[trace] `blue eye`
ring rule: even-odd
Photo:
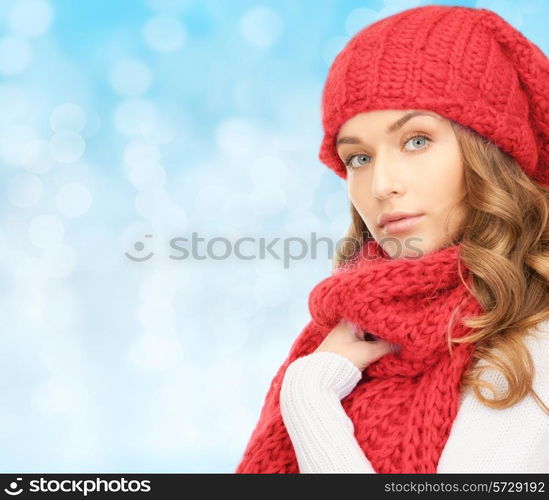
[[[352,159],[355,157],[364,158],[369,158],[371,157],[365,154],[356,154],[349,156],[345,161],[345,165],[348,167],[353,168],[357,168],[359,167],[350,164]]]
[[[419,135],[418,135],[411,138],[406,141],[405,140],[405,145],[406,144],[414,139],[425,140],[430,140],[427,137]]]
[[[351,162],[355,157],[362,158],[367,158],[372,159],[369,155],[361,153],[360,155],[355,153],[347,157],[344,162],[346,166],[351,169],[357,169],[367,163],[371,163],[371,161],[366,162],[358,165],[352,165]],[[408,143],[413,139],[418,139],[421,141],[431,141],[430,137],[421,132],[416,131],[410,136],[406,138],[403,142],[404,147]],[[425,149],[425,145],[418,148],[408,149],[404,148],[406,152],[417,153],[422,151]]]

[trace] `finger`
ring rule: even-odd
[[[365,333],[361,328],[354,324],[350,323],[350,326],[352,330],[353,336],[360,340],[364,340]]]
[[[393,351],[391,349],[391,344],[381,338],[380,340],[367,342],[365,345],[373,355],[378,358]]]
[[[361,339],[360,333],[361,331],[356,325],[346,320],[342,320],[340,324],[341,325],[342,333],[344,333],[347,337],[352,338],[357,338]]]
[[[345,323],[348,329],[348,333],[351,333],[353,337],[355,337],[360,340],[365,340],[365,336],[367,332],[366,332],[361,328],[357,325],[351,322],[347,321],[345,321]]]

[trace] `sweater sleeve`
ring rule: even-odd
[[[299,467],[300,473],[375,473],[371,464],[364,454],[355,438],[353,424],[341,405],[340,400],[351,392],[361,378],[361,371],[347,358],[332,352],[315,352],[297,359],[288,366],[281,386],[280,397],[280,409],[283,420],[293,445]]]
[[[359,369],[347,358],[331,352],[317,352],[297,359],[289,365],[283,380],[280,393],[281,414],[294,448],[301,473],[324,473],[347,472],[376,473],[355,438],[353,424],[339,401],[351,392],[361,378]],[[438,465],[436,473],[549,473],[549,418],[530,395],[511,407],[504,409],[492,409],[481,403],[472,392],[463,393],[460,407]],[[545,404],[549,404],[549,322],[545,322],[538,336],[525,338],[535,366],[534,389]],[[504,383],[502,374],[489,370],[483,378],[500,388]],[[483,391],[484,396],[490,398],[492,393]]]

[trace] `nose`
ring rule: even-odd
[[[394,193],[401,193],[404,189],[401,165],[399,165],[397,161],[386,154],[384,155],[378,155],[373,166],[372,185],[371,183],[372,195],[373,196],[380,199],[384,199]]]

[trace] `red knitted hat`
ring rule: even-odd
[[[539,47],[530,41],[493,11],[459,6],[429,5],[406,10],[374,22],[355,34],[331,64],[322,96],[322,121],[324,133],[318,158],[344,180],[348,173],[336,150],[335,143],[340,126],[357,113],[385,109],[427,109],[470,128],[489,140],[516,159],[523,170],[535,181],[549,186],[549,60]]]

